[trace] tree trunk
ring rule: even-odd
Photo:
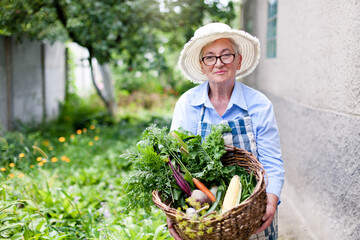
[[[111,72],[109,65],[110,64],[105,63],[105,64],[100,65],[100,71],[102,76],[104,87],[105,93],[105,97],[109,103],[112,113],[114,114],[116,110],[116,106],[114,90],[114,85],[112,81]]]
[[[111,93],[111,95],[105,96],[101,91],[96,83],[95,78],[94,70],[92,62],[92,55],[90,50],[89,49],[89,54],[90,54],[88,59],[90,68],[92,82],[95,88],[97,93],[103,102],[107,110],[108,114],[112,117],[114,116],[114,99],[113,88],[110,75],[111,74],[107,73],[108,76],[104,77],[104,82],[105,92],[110,91]]]

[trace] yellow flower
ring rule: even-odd
[[[45,140],[44,139],[43,144],[48,147],[49,145],[50,147],[50,143],[49,140]]]
[[[20,178],[24,177],[24,174],[22,173],[17,176]]]
[[[31,163],[30,168],[34,168],[34,165],[32,164]]]
[[[76,138],[75,137],[74,134],[71,134],[70,137],[72,139]]]
[[[37,157],[36,160],[40,162],[41,160],[42,162],[42,157]]]
[[[63,156],[62,155],[61,160],[66,162],[70,162],[70,160],[67,156]]]
[[[90,141],[88,144],[89,146],[93,146],[94,145],[93,141]]]
[[[15,176],[12,172],[10,175],[9,173],[9,177],[12,178]]]
[[[53,146],[49,146],[49,150],[52,151],[53,150]]]
[[[51,160],[51,162],[57,162],[59,160],[55,157],[52,157]]]
[[[45,159],[43,159],[42,162],[45,163],[48,161]]]
[[[39,166],[43,166],[45,164],[43,162],[39,162],[38,164]]]
[[[60,137],[59,140],[59,142],[65,142],[66,141],[65,137]]]
[[[99,139],[98,135],[97,137],[96,135],[94,138],[95,141],[98,141]]]
[[[82,132],[81,128],[80,130],[79,128],[76,132],[77,134],[81,134]]]
[[[20,158],[24,158],[25,156],[25,154],[24,153],[20,153],[19,156]]]
[[[86,133],[87,131],[87,129],[85,128],[83,128],[83,132]]]
[[[11,167],[15,167],[15,163],[10,163],[9,166]]]
[[[90,129],[93,130],[95,129],[95,125],[90,125]]]
[[[6,171],[6,169],[7,168],[3,167],[0,169],[2,172]]]

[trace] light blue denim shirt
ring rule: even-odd
[[[240,82],[236,81],[226,112],[221,116],[217,113],[209,99],[208,94],[209,84],[206,82],[189,90],[180,97],[175,106],[171,127],[171,131],[180,127],[197,135],[197,126],[200,119],[201,108],[204,103],[205,107],[205,116],[204,121],[216,124],[223,120],[232,120],[244,117],[247,111],[252,120],[252,125],[258,149],[258,158],[266,170],[268,177],[268,185],[266,189],[266,193],[272,193],[279,197],[284,183],[284,176],[285,172],[283,166],[283,161],[281,157],[281,149],[278,129],[272,105],[269,99],[263,94],[258,91],[251,88]]]

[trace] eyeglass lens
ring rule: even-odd
[[[214,65],[216,64],[218,57],[222,63],[225,64],[229,64],[233,62],[235,57],[235,54],[223,54],[225,55],[217,56],[206,56],[202,58],[203,61],[205,65],[209,66]]]

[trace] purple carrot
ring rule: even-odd
[[[171,169],[172,169],[173,175],[179,187],[189,196],[191,195],[191,189],[189,185],[182,175],[181,175],[180,171],[175,169],[170,160],[170,158],[168,162],[168,163]]]

